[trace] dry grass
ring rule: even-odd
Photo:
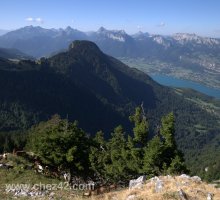
[[[109,193],[102,195],[94,197],[91,197],[92,200],[126,200],[127,197],[131,195],[135,195],[135,200],[176,200],[174,199],[179,200],[180,199],[178,193],[179,190],[181,189],[186,193],[189,200],[206,200],[207,198],[208,193],[214,194],[213,199],[214,200],[220,200],[220,189],[218,189],[214,187],[213,186],[203,182],[197,182],[180,177],[168,177],[164,176],[166,177],[159,177],[163,182],[164,187],[163,188],[161,192],[156,193],[155,188],[155,182],[150,181],[148,180],[144,186],[140,189],[136,189],[132,190],[126,189],[126,190]]]
[[[86,200],[84,199],[91,200],[127,200],[128,197],[132,195],[136,197],[128,200],[181,200],[177,192],[181,189],[187,194],[188,200],[207,200],[207,194],[210,193],[214,195],[212,200],[220,200],[220,188],[216,188],[212,185],[210,185],[204,182],[195,181],[191,179],[184,178],[179,176],[174,177],[168,176],[162,176],[158,178],[163,181],[163,187],[161,191],[157,193],[155,190],[155,181],[147,180],[143,187],[139,189],[131,189],[133,190],[126,189],[120,190],[99,195],[87,197],[83,197],[83,192],[80,193],[75,191],[65,191],[63,190],[53,191],[54,193],[53,198],[48,196],[42,197],[35,197],[34,199],[50,200],[52,199],[56,200],[60,199],[65,200]],[[30,199],[30,197],[19,197],[16,199]],[[9,198],[9,196],[5,197],[5,199],[14,199],[14,197]]]

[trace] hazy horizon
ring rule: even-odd
[[[70,26],[74,28],[85,32],[97,30],[102,26],[110,30],[114,29],[119,30],[124,30],[129,34],[133,34],[139,31],[148,32],[152,34],[171,35],[177,33],[194,33],[203,36],[220,38],[220,25],[218,20],[220,17],[219,6],[220,8],[220,1],[214,0],[212,2],[195,0],[194,1],[186,0],[170,0],[169,2],[160,0],[154,1],[151,0],[147,1],[142,0],[135,2],[132,0],[126,0],[119,1],[113,0],[108,2],[104,2],[100,0],[88,1],[84,0],[78,1],[79,0],[67,1],[49,0],[45,1],[41,0],[37,1],[29,1],[21,0],[16,2],[11,0],[1,1],[1,9],[0,17],[6,20],[1,20],[0,25],[0,29],[7,30],[14,30],[29,25],[40,26],[44,28],[63,28]]]
[[[147,31],[140,31],[140,30],[136,32],[130,32],[130,33],[123,29],[110,29],[103,26],[102,26],[95,30],[81,30],[71,26],[71,25],[64,27],[46,27],[39,25],[26,25],[28,26],[19,27],[15,29],[11,30],[7,30],[3,29],[0,28],[0,35],[2,35],[12,31],[14,31],[27,27],[31,27],[31,26],[35,28],[38,27],[40,27],[44,29],[57,29],[55,30],[61,29],[65,30],[67,27],[71,27],[73,29],[87,33],[91,32],[95,32],[99,30],[102,27],[109,31],[124,31],[129,35],[134,35],[140,32],[145,33],[149,33],[151,35],[155,35],[170,36],[181,33],[182,34],[196,34],[197,36],[206,37],[214,38],[219,39],[220,37],[220,36],[218,37],[202,35],[192,32],[176,32],[168,34],[162,34],[164,33],[158,34],[160,33],[154,33]]]

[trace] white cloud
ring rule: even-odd
[[[41,23],[42,24],[44,22],[42,18],[39,17],[35,18],[31,17],[27,17],[29,18],[24,19],[29,22]]]
[[[162,22],[156,26],[160,27],[165,27],[166,26],[165,22]]]
[[[31,17],[29,17],[24,20],[31,22],[35,20]]]
[[[39,23],[43,23],[43,19],[39,17],[34,20]]]

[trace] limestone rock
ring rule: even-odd
[[[213,194],[209,193],[208,192],[207,199],[208,200],[213,200]]]
[[[179,196],[181,200],[188,200],[186,193],[181,189],[178,191]]]
[[[125,199],[128,200],[136,200],[137,199],[135,194],[131,195],[130,195]]]
[[[157,192],[161,192],[163,188],[163,181],[159,179],[158,179],[155,184],[155,191]]]
[[[137,179],[131,180],[129,182],[129,189],[140,188],[142,187],[145,180],[146,180],[146,176],[141,176]]]

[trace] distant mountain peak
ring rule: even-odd
[[[72,50],[76,51],[80,50],[79,51],[85,50],[83,51],[96,51],[101,52],[98,46],[94,43],[90,41],[84,40],[76,40],[72,42],[69,46],[69,51],[73,51]]]
[[[142,40],[150,36],[151,35],[147,32],[138,31],[138,32],[133,35],[132,34],[133,38],[139,39],[137,40]]]
[[[114,33],[121,34],[125,34],[127,33],[123,30],[109,30],[103,27],[101,27],[98,29],[98,33],[111,33],[109,32]]]
[[[98,30],[98,32],[103,32],[108,30],[106,29],[105,28],[101,26]]]
[[[179,39],[180,40],[181,39],[190,40],[194,40],[199,38],[199,36],[194,33],[176,33],[174,36],[174,38],[178,40]]]
[[[28,25],[30,26],[26,26],[20,29],[27,30],[41,30],[45,29],[39,26],[38,26]]]
[[[218,45],[220,44],[219,40],[213,38],[203,37],[199,36],[194,33],[176,33],[173,37],[174,39],[182,44],[183,44],[187,42],[194,42],[198,44],[213,45]]]
[[[74,29],[70,26],[67,26],[65,30],[72,30]]]
[[[78,30],[71,28],[73,27],[68,26],[62,31],[66,33],[66,34],[70,34],[68,35],[72,34],[77,31],[78,33]]]
[[[98,31],[96,32],[99,34],[107,38],[117,41],[121,42],[125,42],[127,35],[125,31],[123,30],[108,30],[103,27],[100,27]]]

